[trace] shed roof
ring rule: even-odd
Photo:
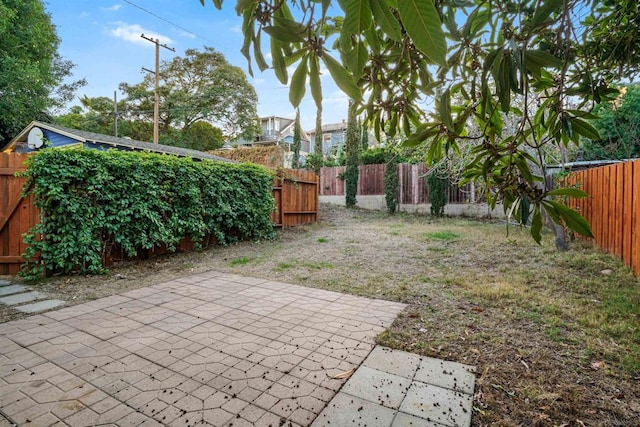
[[[26,140],[29,133],[34,127],[38,127],[52,131],[76,140],[80,143],[96,143],[110,145],[116,147],[124,147],[132,150],[153,152],[197,159],[205,159],[226,162],[234,162],[230,160],[204,152],[185,148],[134,140],[127,138],[119,137],[75,129],[53,124],[37,121],[33,121],[10,142],[7,148],[9,150],[15,145]]]

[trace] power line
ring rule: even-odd
[[[186,32],[187,33],[211,43],[216,44],[213,40],[196,33],[170,21],[160,16],[155,13],[136,4],[129,0],[122,0],[126,3],[141,10],[146,13],[151,15],[160,20]]]

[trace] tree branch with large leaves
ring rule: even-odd
[[[322,103],[319,68],[324,65],[337,85],[354,101],[378,137],[383,132],[391,136],[403,134],[407,145],[422,146],[431,162],[459,149],[459,140],[474,140],[473,158],[466,166],[464,179],[487,185],[490,204],[501,202],[505,210],[524,222],[531,216],[531,235],[540,242],[543,210],[553,220],[587,236],[592,235],[589,226],[581,216],[553,199],[560,196],[585,197],[585,193],[577,189],[555,190],[545,189],[541,150],[549,146],[564,148],[583,137],[594,138],[599,134],[589,122],[592,106],[618,93],[608,87],[610,63],[623,64],[619,57],[633,51],[629,46],[621,53],[614,43],[608,62],[601,66],[603,52],[593,52],[593,34],[601,34],[613,25],[618,33],[631,34],[611,19],[617,14],[633,15],[633,0],[600,1],[596,0],[256,0],[237,0],[234,8],[243,18],[244,43],[241,49],[251,65],[256,64],[261,71],[271,68],[282,84],[290,81],[290,100],[294,107],[299,106],[308,86],[319,109]],[[506,132],[503,125],[507,117],[516,122],[515,131]],[[271,65],[266,62],[263,48],[271,52]],[[481,131],[470,137],[470,125]],[[221,9],[223,0],[213,0],[214,6]],[[287,67],[296,64],[291,77],[287,72]],[[623,3],[628,6],[621,13],[618,6]]]

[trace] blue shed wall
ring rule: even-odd
[[[42,129],[43,135],[46,140],[55,147],[61,147],[74,144],[78,144],[80,141],[67,136],[56,133],[47,129]]]

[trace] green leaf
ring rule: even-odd
[[[536,68],[538,69],[542,67],[560,68],[564,63],[562,60],[549,53],[545,51],[539,50],[526,50],[524,56],[526,64],[528,68]]]
[[[540,208],[536,205],[532,219],[530,233],[533,239],[539,244],[540,244],[542,238],[541,233],[543,223]]]
[[[356,101],[360,100],[362,95],[351,74],[336,60],[325,52],[322,56],[322,60],[338,87],[351,98]]]
[[[238,16],[243,15],[246,11],[250,9],[253,10],[255,7],[256,2],[257,4],[257,0],[237,0],[235,8],[236,12]]]
[[[349,54],[345,55],[346,63],[355,78],[357,75],[358,77],[362,76],[364,68],[366,64],[368,57],[367,49],[362,41],[358,41],[354,50]]]
[[[577,117],[570,117],[569,120],[570,121],[572,130],[576,133],[590,139],[595,140],[599,140],[600,136],[598,130],[586,121]]]
[[[304,56],[300,62],[298,66],[294,72],[291,79],[291,83],[289,93],[289,99],[293,107],[296,108],[298,107],[305,94],[305,90],[306,78],[308,71],[307,64],[308,56]]]
[[[539,3],[539,6],[535,12],[533,17],[530,24],[537,25],[541,24],[549,18],[553,12],[559,10],[563,4],[563,0],[547,0]]]
[[[441,26],[440,18],[434,4],[433,0],[398,0],[398,12],[406,30],[418,50],[435,63],[446,67],[446,61],[447,47],[446,38]]]
[[[567,196],[577,198],[585,198],[589,196],[585,191],[574,188],[559,188],[549,191],[547,194],[550,196]]]
[[[369,0],[371,9],[376,23],[382,30],[386,34],[393,40],[397,42],[401,42],[402,37],[400,25],[394,16],[385,0]]]
[[[574,210],[556,201],[543,200],[543,205],[554,221],[558,218],[564,221],[565,225],[570,229],[578,233],[588,237],[593,237],[589,224],[584,217]]]
[[[451,114],[450,95],[450,90],[446,89],[440,98],[438,102],[438,109],[440,118],[445,126],[450,132],[454,132],[454,128],[453,121]]]
[[[261,48],[261,33],[258,33],[253,41],[254,53],[254,57],[260,71],[264,71],[269,67],[262,53]]]
[[[322,92],[319,68],[318,65],[318,58],[315,56],[310,56],[309,61],[309,75],[310,87],[313,98],[315,103],[318,108],[322,108]]]
[[[339,0],[340,5],[345,13],[342,30],[343,33],[352,34],[361,34],[372,25],[372,12],[369,4],[369,0]]]
[[[272,62],[272,67],[276,76],[282,85],[286,85],[288,81],[288,73],[287,68],[282,51],[280,47],[280,43],[276,39],[272,38],[270,39]]]
[[[278,40],[285,42],[299,43],[304,42],[304,38],[299,34],[291,31],[285,28],[278,26],[264,26],[262,29],[268,34],[272,37]]]

